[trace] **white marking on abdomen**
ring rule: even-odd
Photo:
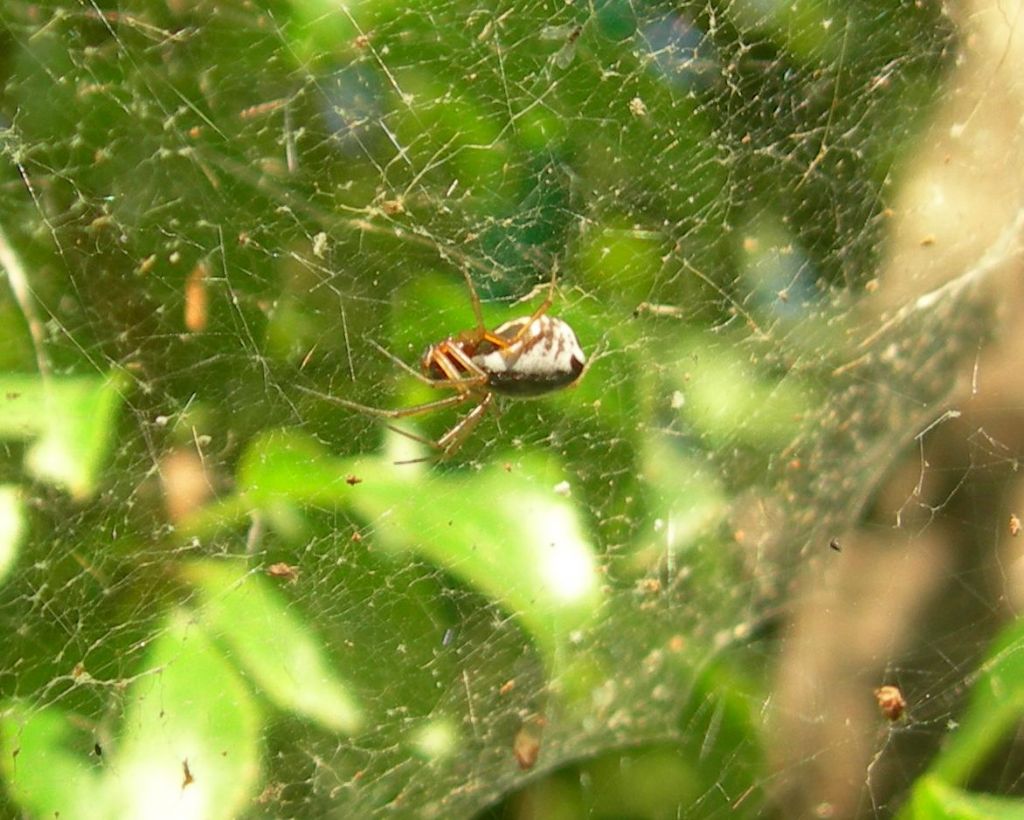
[[[487,372],[498,374],[509,372],[527,379],[535,377],[541,380],[549,380],[561,374],[568,374],[580,369],[585,361],[585,357],[574,332],[566,322],[554,317],[542,316],[532,322],[528,330],[518,342],[508,348],[473,357],[474,362]],[[522,318],[503,324],[495,330],[495,335],[502,336],[523,323]]]

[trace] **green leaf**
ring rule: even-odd
[[[96,490],[100,472],[113,444],[117,418],[126,382],[117,372],[105,377],[93,376],[43,379],[39,377],[7,374],[0,376],[0,438],[32,441],[25,457],[26,470],[37,479],[65,489],[78,499],[90,497]]]
[[[789,441],[799,428],[799,418],[814,404],[808,388],[793,380],[781,380],[753,366],[739,346],[729,347],[714,343],[711,339],[693,335],[685,340],[674,360],[686,363],[686,370],[677,372],[677,382],[682,400],[679,411],[688,424],[721,445],[738,442],[762,448],[781,445]]]
[[[0,582],[2,582],[15,562],[28,528],[27,518],[24,500],[18,487],[9,485],[0,485]]]
[[[923,777],[916,785],[910,804],[901,816],[910,820],[1016,820],[1024,816],[1024,800],[967,792],[933,777]]]
[[[0,760],[6,790],[19,805],[35,816],[74,818],[93,816],[111,816],[103,797],[101,772],[95,765],[89,763],[84,752],[73,749],[75,730],[67,713],[56,707],[36,708],[22,699],[5,702],[0,712],[0,741],[3,745]]]
[[[304,63],[315,59],[327,49],[329,54],[350,47],[359,30],[346,5],[341,6],[320,0],[293,0],[291,4],[291,25],[286,29],[295,55]]]
[[[980,667],[967,709],[958,728],[951,735],[949,741],[933,764],[931,774],[947,783],[964,784],[981,765],[992,750],[1024,714],[1024,620],[1019,620],[1001,634],[994,644],[988,658]]]
[[[146,672],[136,678],[128,692],[124,721],[125,733],[112,761],[109,782],[113,817],[235,817],[250,800],[259,775],[260,716],[248,686],[201,625],[179,610],[170,615],[167,630],[152,644]]]
[[[19,700],[5,704],[0,732],[3,742],[3,773],[7,787],[19,804],[36,815],[69,818],[118,817],[174,818],[235,817],[252,799],[259,772],[259,715],[246,684],[202,629],[179,610],[170,616],[166,629],[152,644],[144,671],[135,677],[127,692],[122,736],[102,756],[102,770],[86,756],[92,744],[79,741],[81,751],[75,751],[74,734],[80,720],[56,707],[34,708]]]
[[[210,634],[230,647],[234,658],[278,707],[314,721],[330,730],[351,734],[359,729],[363,721],[362,711],[346,685],[334,673],[321,644],[313,635],[310,626],[301,620],[265,578],[224,562],[202,561],[187,566],[183,572],[202,594],[202,604],[198,616]]]
[[[911,802],[903,813],[903,817],[1020,817],[1024,805],[1019,801],[1009,801],[962,791],[955,787],[968,783],[973,775],[986,761],[995,747],[1019,722],[1024,712],[1024,620],[1017,620],[997,638],[987,660],[980,665],[967,708],[959,726],[951,732],[947,743],[934,761],[928,773],[916,783]]]
[[[522,459],[510,474],[496,463],[475,474],[417,476],[379,465],[350,498],[351,507],[367,520],[375,522],[375,542],[394,550],[411,550],[442,567],[514,614],[544,648],[553,649],[589,621],[602,599],[597,557],[573,504],[561,493],[568,491],[552,464],[540,459]],[[458,508],[436,503],[438,498],[459,498]]]
[[[575,631],[588,623],[603,599],[597,556],[574,505],[564,494],[571,491],[553,460],[539,458],[521,459],[509,472],[497,464],[475,473],[440,474],[410,465],[393,465],[387,456],[348,460],[332,457],[308,437],[293,433],[274,433],[256,440],[242,458],[238,477],[239,495],[220,502],[184,524],[184,531],[194,533],[232,521],[249,511],[285,503],[300,505],[335,503],[374,523],[374,543],[391,550],[416,553],[450,572],[516,616],[544,649],[554,651]],[[437,503],[438,498],[459,498],[458,509]]]

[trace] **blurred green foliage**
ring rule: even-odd
[[[761,815],[769,798],[757,707],[765,699],[761,657],[728,650],[752,640],[799,559],[798,528],[787,531],[793,549],[758,566],[731,529],[730,514],[752,496],[817,507],[819,496],[779,488],[808,438],[820,462],[862,484],[874,473],[845,460],[869,442],[819,435],[840,345],[817,331],[837,310],[836,291],[854,292],[873,276],[892,168],[909,149],[951,54],[952,28],[935,6],[897,2],[602,3],[270,3],[6,4],[0,11],[0,225],[9,290],[0,299],[0,424],[4,477],[20,499],[0,512],[10,535],[0,605],[7,642],[0,670],[2,758],[7,813],[127,816],[286,816],[473,813],[534,782],[505,806],[546,805],[533,816],[675,816],[677,808],[705,800],[699,814]],[[438,395],[402,372],[378,347],[411,364],[426,345],[474,324],[465,270],[492,325],[532,310],[557,268],[556,313],[575,327],[591,362],[578,388],[489,417],[448,464],[394,466],[410,442],[329,401],[331,394],[381,408],[416,404]],[[198,496],[179,513],[171,502],[185,493],[181,454],[199,464]],[[451,411],[401,424],[436,440],[457,418]],[[539,735],[538,761],[517,746]]]

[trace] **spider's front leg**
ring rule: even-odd
[[[444,375],[445,379],[427,379],[435,386],[444,385],[465,392],[486,387],[489,378],[487,373],[476,364],[457,342],[446,340],[431,348],[424,357],[423,364],[425,372],[429,373],[435,368]]]
[[[451,388],[463,391],[482,385],[486,382],[486,374],[470,361],[469,363],[474,372],[469,375],[460,375],[447,359],[445,369],[441,369],[440,362],[435,362],[446,378],[433,378],[411,367],[389,351],[375,342],[369,342],[406,373],[432,388]],[[430,366],[438,357],[448,356],[448,349],[456,347],[449,342],[443,342],[430,348],[423,358],[422,365],[425,371],[429,372]]]
[[[460,393],[437,400],[408,407],[393,409],[387,409],[370,406],[311,389],[302,385],[294,385],[298,390],[320,399],[364,414],[381,418],[394,419],[418,415],[453,406],[463,403],[471,397],[471,393]]]
[[[438,451],[435,455],[399,461],[394,462],[399,465],[418,463],[436,460],[441,461],[451,456],[457,452],[475,428],[493,401],[493,394],[487,392],[481,400],[472,410],[436,441],[431,440],[406,430],[390,425],[386,425],[392,431],[433,448]]]

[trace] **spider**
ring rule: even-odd
[[[474,328],[455,334],[427,347],[420,360],[419,372],[374,343],[377,348],[404,370],[433,388],[455,390],[451,396],[396,410],[377,408],[303,388],[307,392],[358,412],[387,419],[405,418],[472,402],[476,405],[436,442],[388,424],[389,429],[433,447],[441,460],[454,454],[469,436],[498,395],[514,398],[534,398],[566,387],[577,381],[584,371],[585,357],[574,331],[564,320],[546,314],[553,303],[557,270],[553,272],[545,301],[530,315],[510,320],[489,331],[484,323],[480,299],[465,268],[463,272],[468,288],[476,324]],[[427,461],[428,457],[411,461]]]

